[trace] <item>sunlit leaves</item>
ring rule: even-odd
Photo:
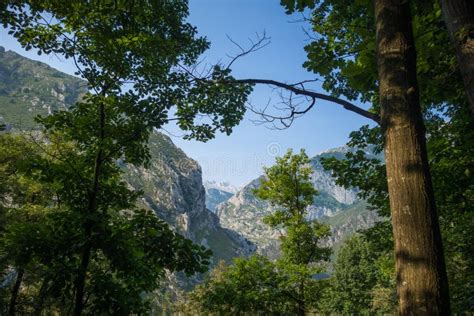
[[[209,262],[210,252],[174,232],[153,214],[135,208],[140,192],[133,191],[122,178],[122,164],[147,165],[151,156],[146,145],[151,132],[175,119],[188,137],[205,141],[214,137],[216,132],[230,133],[243,117],[245,100],[251,89],[246,85],[228,86],[202,84],[186,71],[210,45],[205,38],[198,37],[196,28],[185,21],[188,15],[187,1],[101,1],[83,2],[32,0],[28,1],[7,1],[0,12],[3,24],[25,49],[34,49],[39,53],[56,54],[72,61],[77,68],[76,74],[87,81],[89,93],[67,111],[60,111],[36,120],[45,127],[37,144],[41,152],[22,175],[29,181],[27,195],[52,193],[45,200],[45,213],[52,212],[38,225],[53,233],[57,240],[43,239],[44,249],[37,252],[38,258],[29,257],[22,265],[31,265],[34,260],[42,261],[42,269],[27,269],[27,275],[34,275],[32,286],[42,289],[37,300],[49,299],[48,312],[61,312],[66,305],[81,305],[82,297],[73,302],[74,292],[78,292],[81,269],[86,266],[87,313],[118,314],[142,313],[147,308],[142,294],[155,290],[167,271],[182,271],[188,275],[205,271]],[[13,219],[9,232],[12,244],[22,251],[27,240],[37,240],[29,233],[37,230]],[[215,68],[214,78],[231,78],[230,72]],[[11,250],[14,267],[16,258]],[[203,115],[210,120],[202,121]],[[53,235],[41,234],[46,238]]]
[[[289,151],[283,157],[277,158],[274,166],[264,169],[265,175],[259,188],[253,192],[256,196],[273,204],[279,209],[265,218],[264,222],[272,227],[278,227],[285,231],[280,238],[282,256],[273,263],[266,258],[258,255],[245,259],[236,259],[232,266],[226,268],[217,275],[213,274],[202,287],[198,287],[191,296],[191,301],[199,300],[197,305],[205,311],[231,313],[249,312],[258,313],[277,313],[290,314],[302,309],[308,311],[318,306],[317,297],[324,291],[326,284],[315,279],[316,275],[324,271],[324,263],[328,261],[331,254],[331,248],[319,246],[321,241],[331,234],[328,226],[306,219],[306,209],[312,202],[316,192],[310,180],[312,170],[309,164],[310,160],[302,150],[298,155]]]

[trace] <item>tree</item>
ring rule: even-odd
[[[265,169],[265,178],[254,192],[256,197],[270,202],[277,210],[263,220],[273,228],[279,228],[285,231],[281,238],[281,257],[274,262],[260,255],[254,255],[247,259],[235,259],[231,267],[220,266],[212,272],[210,278],[194,290],[190,298],[190,306],[195,307],[203,312],[228,313],[256,313],[294,315],[292,314],[304,315],[319,308],[319,301],[328,284],[323,280],[317,280],[318,275],[326,270],[324,263],[329,260],[331,249],[320,245],[320,241],[329,236],[330,231],[328,226],[307,219],[307,209],[313,202],[316,192],[310,179],[312,171],[309,159],[303,150],[295,155],[290,151],[281,158],[277,158],[274,166]]]
[[[371,311],[371,305],[372,301],[371,292],[376,282],[376,271],[375,260],[361,237],[357,236],[353,236],[345,242],[339,251],[334,266],[334,271],[333,276],[334,280],[333,291],[334,295],[331,299],[333,311],[344,314],[351,313],[369,314]]]
[[[329,227],[321,224],[316,221],[307,221],[307,208],[313,203],[314,196],[317,192],[310,180],[312,172],[309,159],[303,150],[298,154],[294,154],[290,150],[281,158],[276,157],[276,164],[268,168],[264,168],[265,176],[260,185],[254,192],[255,196],[270,203],[278,209],[264,219],[267,224],[273,228],[283,228],[287,233],[281,237],[281,245],[282,255],[277,264],[281,269],[283,274],[288,274],[287,286],[288,292],[292,292],[296,297],[298,315],[305,315],[309,310],[311,305],[309,301],[316,299],[307,293],[313,284],[312,276],[324,271],[318,263],[328,260],[331,252],[330,248],[319,247],[318,242],[322,239],[330,235]]]
[[[11,286],[6,285],[1,289],[2,297],[9,297],[8,314],[25,313],[39,315],[42,311],[70,313],[71,288],[76,269],[78,245],[82,243],[79,214],[61,206],[66,201],[58,186],[57,177],[51,181],[44,181],[58,163],[50,157],[59,153],[64,154],[64,150],[56,149],[67,144],[54,142],[54,138],[50,138],[51,145],[40,143],[42,147],[26,135],[7,135],[0,135],[2,191],[2,202],[0,206],[3,210],[0,248],[1,270],[7,272],[5,280],[12,276],[16,279]],[[126,313],[144,311],[148,305],[142,294],[156,289],[166,270],[181,270],[189,274],[206,269],[209,252],[171,231],[166,224],[151,213],[131,208],[124,214],[111,214],[106,226],[101,227],[100,251],[95,252],[91,259],[90,280],[88,287],[88,311],[100,313],[116,312]],[[9,294],[3,293],[11,289]]]
[[[425,129],[423,123],[417,77],[417,64],[410,3],[405,1],[375,1],[373,6],[367,1],[357,1],[348,5],[346,1],[305,1],[283,0],[288,12],[301,11],[308,7],[313,9],[311,20],[316,36],[306,48],[309,59],[303,66],[323,76],[323,87],[332,92],[331,96],[313,92],[306,88],[308,81],[291,84],[265,79],[237,79],[233,83],[266,84],[288,91],[289,96],[283,99],[287,106],[288,114],[278,115],[267,112],[268,108],[258,111],[266,122],[280,122],[286,129],[296,118],[312,109],[317,99],[332,101],[379,124],[383,134],[388,186],[397,260],[397,285],[401,315],[426,311],[436,313],[449,313],[448,285],[442,243],[426,151]],[[350,100],[373,101],[373,109],[367,110],[339,97],[341,94]],[[243,49],[238,58],[254,51],[264,42],[264,37],[247,50]],[[420,15],[419,26],[434,21],[430,12],[426,15]],[[299,96],[307,97],[309,104],[303,108],[295,99]],[[438,93],[432,98],[422,94],[421,99],[439,100],[445,97]],[[436,37],[428,27],[428,36]],[[413,4],[414,9],[417,13],[421,10]],[[223,78],[220,82],[232,83]],[[423,69],[425,73],[432,71]],[[433,58],[427,53],[428,59]]]
[[[164,259],[148,258],[146,248],[134,253],[132,247],[139,236],[135,231],[130,232],[136,239],[118,239],[141,211],[135,209],[134,204],[139,192],[132,192],[121,178],[121,171],[116,162],[120,160],[133,165],[147,164],[149,156],[146,142],[151,131],[173,120],[187,133],[187,137],[205,141],[213,137],[217,131],[230,133],[243,116],[245,99],[252,89],[246,84],[229,87],[219,84],[208,86],[195,81],[184,69],[195,64],[198,57],[209,45],[204,38],[196,38],[196,29],[185,21],[187,13],[187,1],[133,1],[63,2],[62,1],[2,1],[0,15],[2,22],[26,49],[36,49],[38,53],[55,53],[72,60],[77,68],[77,74],[87,81],[90,92],[68,111],[59,111],[50,116],[37,119],[43,124],[45,137],[54,144],[69,144],[45,153],[49,156],[34,164],[37,180],[54,185],[63,209],[77,229],[66,256],[70,267],[65,274],[53,269],[52,279],[44,279],[46,286],[51,281],[62,294],[73,295],[73,315],[81,315],[86,307],[86,303],[93,304],[88,311],[97,311],[104,302],[97,295],[95,301],[88,296],[103,291],[115,297],[118,304],[107,311],[125,313],[141,311],[139,304],[123,298],[138,300],[140,291],[149,290],[139,278],[154,280],[163,274],[163,269],[182,270],[191,273],[201,271],[210,254],[171,232],[163,222],[152,223],[149,216],[145,218],[151,226],[149,233],[142,238],[154,240],[156,233],[163,234]],[[147,260],[158,260],[148,277],[140,274],[138,270],[144,267]],[[53,260],[47,266],[59,269],[62,258],[59,252],[54,252]],[[132,260],[135,274],[119,263],[118,258]],[[215,76],[232,78],[229,71],[223,71],[217,67],[213,71]],[[95,271],[102,271],[107,277],[92,277]],[[168,117],[170,112],[175,114],[175,118]],[[198,120],[203,116],[209,119]]]
[[[460,71],[463,77],[466,95],[470,106],[471,113],[474,115],[474,4],[468,0],[442,0],[441,3],[445,23],[450,35],[451,41],[455,49]]]
[[[384,132],[384,143],[388,188],[394,237],[397,275],[397,290],[399,298],[399,314],[408,315],[413,313],[448,314],[450,310],[447,278],[442,244],[426,149],[425,130],[422,117],[416,74],[416,59],[415,46],[411,24],[409,2],[385,1],[375,1],[376,41],[380,104],[382,121],[381,126]]]
[[[287,312],[291,308],[288,304],[288,297],[285,295],[280,287],[282,277],[278,272],[274,263],[262,256],[258,255],[254,255],[248,258],[235,258],[232,265],[228,266],[222,262],[211,271],[211,273],[204,283],[197,286],[189,295],[187,310],[191,316],[197,312],[205,314],[207,313],[228,314],[281,314]]]

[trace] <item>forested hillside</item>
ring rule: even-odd
[[[5,48],[0,46],[0,102],[2,106],[0,108],[0,115],[9,123],[18,129],[29,129],[40,125],[34,122],[34,117],[38,115],[50,114],[54,111],[66,109],[79,100],[81,96],[87,91],[87,83],[81,79],[67,75],[53,69],[49,66],[43,63],[30,60],[23,57],[12,51],[5,51]]]
[[[205,207],[205,196],[200,166],[172,143],[170,137],[155,131],[150,137],[148,144],[150,151],[150,165],[146,168],[135,168],[122,161],[117,162],[125,169],[124,179],[136,190],[144,191],[138,204],[155,212],[159,217],[167,222],[180,233],[196,242],[212,249],[215,262],[222,259],[229,260],[234,257],[248,253],[252,247],[236,233],[220,227],[218,218]],[[87,92],[86,85],[84,81],[56,70],[43,63],[25,58],[11,51],[6,51],[4,49],[0,51],[0,74],[5,89],[1,91],[4,98],[0,100],[0,112],[4,122],[13,126],[12,133],[29,133],[38,126],[33,119],[38,115],[47,116],[58,110],[66,110],[76,102]]]

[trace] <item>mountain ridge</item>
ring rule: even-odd
[[[311,158],[311,166],[313,170],[311,178],[314,186],[319,192],[315,197],[313,203],[308,210],[308,218],[319,220],[331,226],[332,235],[324,243],[331,246],[335,246],[341,242],[348,236],[358,230],[373,226],[375,222],[381,220],[376,212],[368,210],[365,201],[359,199],[355,189],[346,189],[337,185],[330,172],[325,170],[321,163],[321,158],[334,157],[341,160],[350,149],[345,146],[327,150]],[[263,175],[251,181],[229,199],[216,206],[216,213],[219,217],[222,226],[239,232],[256,245],[257,251],[271,258],[278,258],[279,248],[279,238],[284,232],[278,229],[272,229],[263,222],[263,218],[273,212],[275,208],[268,203],[257,198],[251,192],[258,187]],[[367,152],[375,157],[372,153]]]
[[[237,187],[232,185],[228,182],[204,181],[203,184],[205,189],[206,195],[206,207],[210,210],[214,212],[217,205],[227,200],[233,196],[240,189]]]
[[[203,186],[201,168],[197,162],[189,157],[172,142],[170,138],[155,130],[151,135],[148,145],[151,156],[150,168],[137,167],[118,162],[124,171],[124,177],[131,187],[144,193],[138,204],[153,211],[173,228],[186,237],[213,250],[215,263],[220,260],[230,261],[233,257],[247,254],[253,250],[252,245],[237,233],[221,227],[217,216],[207,209],[205,203],[205,190]],[[63,73],[41,62],[32,60],[0,47],[0,75],[2,79],[0,87],[0,122],[8,124],[11,132],[19,132],[23,130],[34,130],[40,127],[33,118],[38,115],[49,115],[55,111],[68,109],[87,92],[87,85],[84,80]]]

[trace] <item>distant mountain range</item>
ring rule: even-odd
[[[214,212],[217,205],[227,200],[240,190],[238,187],[232,185],[228,182],[204,181],[204,186],[206,193],[206,207],[210,210]]]
[[[260,180],[256,179],[240,189],[224,182],[203,182],[201,168],[197,162],[190,158],[180,149],[176,147],[168,137],[160,133],[153,133],[149,142],[152,160],[149,168],[138,167],[123,165],[126,180],[131,186],[144,192],[139,203],[144,207],[154,210],[157,215],[169,223],[175,229],[198,244],[206,245],[214,251],[214,262],[223,259],[227,261],[236,256],[245,256],[257,250],[272,257],[278,256],[278,238],[282,232],[270,229],[262,223],[262,218],[273,210],[268,203],[259,200],[253,196],[252,189],[259,185]],[[7,125],[13,133],[37,128],[34,118],[37,114],[46,115],[58,110],[66,110],[86,93],[86,84],[83,80],[60,72],[43,63],[31,60],[0,47],[0,123]],[[333,235],[327,243],[336,244],[346,236],[357,230],[371,226],[379,219],[375,213],[367,210],[365,202],[358,199],[356,190],[347,190],[335,184],[330,174],[321,167],[320,157],[330,157],[343,158],[348,149],[343,147],[328,151],[316,156],[312,159],[313,173],[313,183],[320,193],[315,199],[309,213],[311,218],[322,220],[332,225]]]
[[[360,229],[368,228],[380,219],[376,213],[367,209],[365,201],[358,199],[356,189],[346,189],[336,184],[329,171],[324,170],[321,164],[321,158],[335,157],[341,160],[349,150],[346,146],[326,151],[312,158],[310,163],[313,169],[312,181],[319,194],[315,197],[312,205],[308,211],[308,218],[317,219],[331,225],[332,235],[326,243],[330,245],[335,245],[339,243],[347,236]],[[238,232],[251,241],[257,246],[258,251],[272,258],[278,256],[279,237],[285,232],[273,229],[263,223],[263,218],[274,210],[270,204],[255,197],[252,191],[260,185],[261,178],[256,178],[227,200],[216,206],[216,213],[219,217],[222,226]],[[368,155],[374,157],[369,151]]]

